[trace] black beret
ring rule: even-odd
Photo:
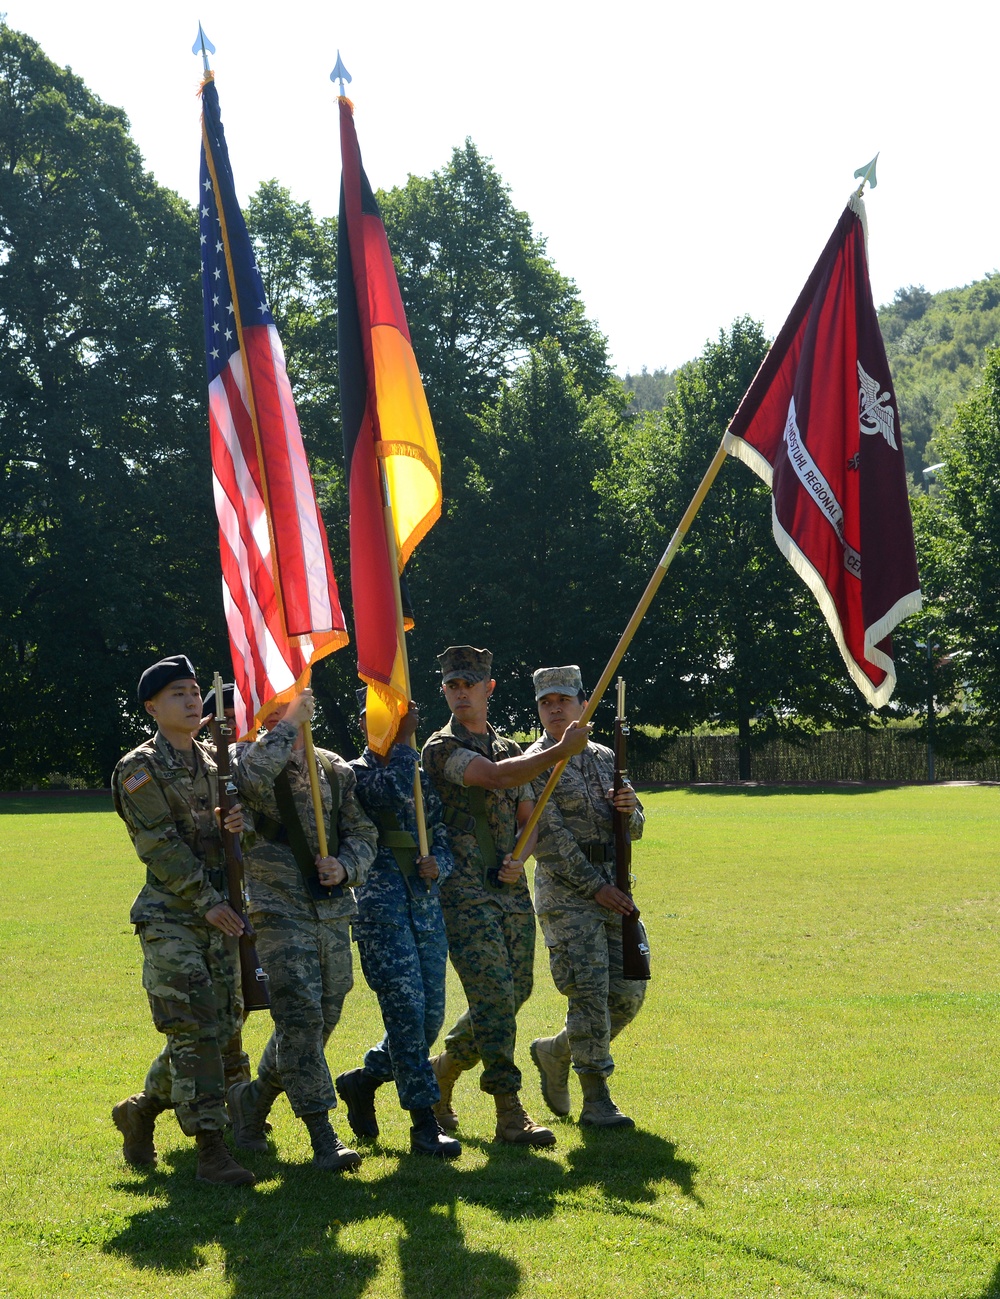
[[[196,679],[196,670],[186,655],[175,655],[158,661],[146,669],[140,677],[137,694],[140,706],[174,681],[182,679]]]
[[[210,715],[215,717],[216,709],[215,691],[213,687],[204,697],[202,703],[202,716]],[[224,683],[223,688],[223,710],[233,710],[235,706],[234,698],[235,688],[233,683]]]

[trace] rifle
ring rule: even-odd
[[[238,938],[244,1014],[260,1009],[269,1009],[270,1001],[267,984],[268,976],[263,969],[255,947],[255,933],[248,919],[244,898],[243,861],[239,835],[228,832],[223,824],[222,836],[226,865],[227,899],[231,908],[239,914],[244,924],[244,931]],[[220,810],[223,823],[236,799],[236,788],[232,777],[228,740],[233,731],[225,715],[222,678],[218,672],[214,674],[215,714],[210,724],[215,752],[218,777]]]
[[[630,914],[622,917],[623,965],[623,977],[632,980],[650,980],[649,949],[644,930],[640,923],[640,912],[635,906]],[[616,809],[613,814],[616,876],[615,886],[631,898],[631,841],[629,831],[630,814]],[[617,682],[617,710],[614,735],[614,777],[613,790],[615,794],[627,783],[626,756],[626,739],[629,729],[625,716],[624,702],[625,682],[620,676]]]

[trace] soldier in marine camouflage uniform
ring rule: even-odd
[[[584,1100],[580,1121],[584,1126],[635,1126],[612,1102],[606,1082],[614,1067],[609,1042],[636,1017],[645,996],[645,981],[626,980],[622,973],[622,916],[634,910],[630,897],[615,886],[614,806],[631,813],[629,827],[632,839],[640,838],[645,817],[630,785],[613,795],[614,755],[611,749],[591,741],[583,752],[571,758],[540,818],[535,853],[535,907],[549,952],[551,972],[557,989],[569,998],[565,1028],[554,1037],[534,1040],[530,1054],[540,1071],[544,1100],[557,1115],[570,1113],[568,1082],[570,1061],[582,1084]],[[544,734],[528,750],[528,754],[549,752],[571,722],[582,716],[586,703],[579,667],[573,665],[535,671],[534,687]]]
[[[379,852],[357,897],[358,915],[352,927],[366,981],[377,995],[386,1031],[382,1041],[366,1053],[363,1066],[343,1073],[335,1080],[338,1093],[348,1106],[348,1119],[356,1135],[374,1139],[379,1133],[374,1104],[375,1091],[385,1082],[395,1081],[400,1103],[411,1115],[410,1143],[412,1152],[451,1159],[462,1153],[459,1142],[443,1134],[432,1108],[441,1097],[428,1055],[444,1021],[447,944],[438,886],[447,880],[454,865],[438,796],[426,776],[422,780],[423,804],[431,854],[419,857],[414,781],[419,757],[409,741],[419,725],[416,709],[412,705],[386,758],[366,747],[363,756],[350,764],[358,779],[357,794],[363,808],[379,828]],[[365,689],[359,691],[364,726]]]
[[[146,868],[146,881],[129,915],[143,946],[143,979],[156,1027],[168,1038],[165,1050],[154,1062],[143,1091],[114,1106],[112,1118],[124,1137],[123,1154],[137,1167],[156,1162],[153,1131],[156,1115],[172,1105],[184,1134],[195,1137],[199,1148],[198,1179],[227,1185],[252,1184],[255,1176],[232,1159],[221,1136],[227,1124],[222,1049],[234,1034],[240,1016],[237,937],[243,930],[242,920],[225,901],[221,837],[216,814],[217,782],[215,765],[209,750],[192,739],[201,724],[201,695],[190,660],[180,654],[153,664],[139,679],[138,701],[157,723],[157,735],[127,754],[116,767],[112,780],[114,803]],[[226,825],[235,832],[242,827],[242,813],[235,807]]]
[[[330,1124],[328,1112],[336,1106],[336,1094],[324,1051],[353,982],[349,924],[357,909],[350,885],[361,885],[375,856],[377,832],[357,801],[355,774],[337,754],[316,749],[323,813],[329,827],[331,854],[321,858],[301,727],[313,714],[312,692],[308,689],[266,721],[271,727],[256,742],[237,744],[233,757],[233,775],[242,802],[254,817],[255,838],[244,854],[250,918],[256,933],[257,952],[268,977],[275,1030],[264,1051],[255,1081],[230,1088],[229,1101],[238,1147],[266,1151],[264,1123],[275,1098],[286,1089],[292,1109],[309,1130],[316,1166],[333,1171],[356,1167],[361,1157],[341,1144]],[[335,797],[338,811],[331,820]]]
[[[496,1139],[514,1144],[551,1145],[556,1140],[551,1131],[532,1122],[519,1102],[521,1075],[514,1061],[517,1011],[531,992],[535,936],[534,916],[524,874],[524,861],[511,856],[519,830],[534,808],[529,781],[561,759],[584,747],[590,727],[576,728],[548,752],[528,758],[514,741],[500,737],[487,722],[487,702],[494,689],[491,651],[458,645],[439,655],[443,692],[453,715],[448,724],[428,738],[421,759],[443,802],[456,866],[441,892],[451,960],[463,984],[469,1008],[445,1038],[445,1051],[432,1062],[443,1094],[436,1111],[444,1127],[457,1127],[457,1117],[449,1102],[458,1075],[482,1060],[481,1089],[494,1096],[497,1110]]]

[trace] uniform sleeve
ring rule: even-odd
[[[645,820],[644,813],[641,802],[637,800],[637,804],[636,808],[631,815],[629,822],[629,832],[631,840],[635,841],[641,839],[643,832]]]
[[[436,858],[439,870],[439,885],[451,875],[455,864],[452,852],[449,833],[443,819],[443,806],[439,797],[424,774],[422,781],[426,822],[430,841],[429,846],[431,854]]]
[[[116,807],[125,822],[139,858],[161,886],[181,899],[200,917],[226,899],[206,880],[203,862],[182,839],[164,792],[147,762],[141,757],[120,763],[113,776]],[[210,809],[203,815],[214,817],[214,810]]]
[[[368,870],[376,856],[378,833],[376,827],[363,810],[357,794],[357,779],[354,771],[345,761],[328,752],[327,757],[332,761],[340,787],[340,805],[338,819],[338,827],[340,842],[336,856],[347,871],[347,883],[352,886],[358,886],[364,883]]]
[[[548,874],[584,898],[591,899],[607,881],[601,872],[596,869],[581,850],[575,838],[566,825],[555,798],[551,797],[542,812],[538,824],[538,839],[534,853],[537,863],[543,864]]]
[[[233,750],[232,763],[233,776],[241,801],[253,810],[262,811],[273,796],[274,782],[288,764],[299,728],[291,723],[280,722],[270,731],[253,742],[237,744]]]

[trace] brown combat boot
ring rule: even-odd
[[[266,1120],[274,1101],[280,1093],[256,1079],[249,1082],[238,1082],[229,1089],[227,1096],[227,1107],[233,1130],[234,1144],[240,1149],[267,1154],[269,1147],[266,1137],[271,1128]]]
[[[455,1083],[463,1071],[452,1056],[445,1051],[429,1060],[438,1083],[441,1095],[439,1101],[433,1105],[433,1112],[441,1128],[446,1131],[455,1131],[459,1125],[458,1116],[452,1104],[452,1094]]]
[[[148,1096],[143,1092],[132,1096],[113,1106],[112,1120],[123,1136],[123,1156],[130,1165],[137,1167],[153,1166],[156,1162],[156,1153],[154,1143],[154,1128],[156,1117],[169,1107],[159,1099]]]
[[[569,1089],[569,1075],[571,1056],[567,1034],[565,1029],[553,1037],[535,1039],[530,1046],[530,1055],[539,1072],[543,1099],[552,1112],[560,1116],[568,1116],[571,1111],[571,1099]]]
[[[606,1079],[600,1074],[581,1074],[580,1079],[584,1096],[584,1100],[579,1122],[581,1126],[634,1128],[635,1124],[633,1120],[618,1109],[610,1095]]]
[[[557,1139],[552,1131],[535,1123],[527,1114],[520,1102],[518,1093],[496,1093],[494,1097],[497,1115],[495,1140],[509,1144],[545,1147],[554,1145]]]
[[[237,1163],[226,1145],[221,1132],[217,1131],[203,1131],[197,1133],[195,1138],[198,1150],[197,1180],[213,1184],[232,1186],[253,1185],[256,1180],[254,1173]]]

